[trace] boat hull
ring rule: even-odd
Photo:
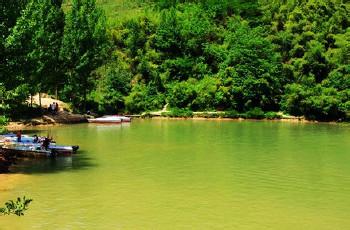
[[[53,153],[51,151],[45,150],[36,150],[24,149],[8,148],[2,147],[2,149],[1,150],[6,154],[17,157],[34,158],[45,158],[54,157]]]
[[[41,149],[40,145],[24,146],[16,145],[18,146],[4,146],[0,149],[4,152],[13,156],[19,157],[38,158],[56,157],[56,156],[60,157],[61,156],[70,156],[75,153],[79,148],[79,146],[57,146],[55,145],[49,146],[47,150],[45,150]]]
[[[120,120],[100,120],[92,119],[88,119],[88,122],[91,123],[106,124],[119,124],[123,122]]]

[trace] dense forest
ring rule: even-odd
[[[10,117],[32,107],[27,101],[30,95],[45,92],[71,104],[74,109],[81,112],[89,110],[98,113],[137,113],[161,109],[166,105],[173,110],[194,111],[228,111],[232,114],[241,113],[261,114],[281,111],[288,114],[319,120],[343,120],[349,118],[350,107],[350,3],[344,0],[201,0],[135,0],[131,1],[111,0],[31,0],[0,2],[0,96],[1,103],[0,112]]]

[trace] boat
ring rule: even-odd
[[[80,147],[76,145],[72,146],[66,146],[60,145],[50,144],[48,148],[52,152],[58,156],[68,156],[72,154],[76,153],[79,148]]]
[[[50,144],[47,149],[45,149],[40,145],[42,144],[20,144],[16,143],[18,144],[10,144],[4,145],[0,148],[5,152],[10,153],[10,152],[18,157],[28,157],[32,158],[43,157],[69,156],[73,155],[78,150],[79,146],[64,146],[60,145]]]
[[[45,150],[32,148],[27,146],[2,146],[0,150],[6,154],[7,154],[18,157],[38,158],[44,158],[53,157],[55,156],[53,152],[49,150]]]
[[[121,119],[122,122],[131,122],[131,118],[129,117],[117,115],[112,115],[108,116],[103,116],[106,117],[115,117]]]
[[[90,119],[88,119],[89,124],[90,123],[95,123],[112,124],[110,123],[118,124],[124,122],[131,122],[131,118],[129,117],[118,115],[106,115],[98,118]]]
[[[0,147],[6,152],[11,152],[20,157],[42,157],[65,156],[69,156],[77,152],[80,147],[75,145],[73,146],[57,145],[55,141],[50,141],[47,147],[48,148],[44,148],[42,144],[44,137],[41,137],[37,140],[40,142],[35,142],[35,138],[26,135],[22,135],[21,142],[18,142],[16,137],[12,134],[5,135],[0,135]]]
[[[88,122],[91,123],[109,124],[120,124],[122,121],[123,120],[119,118],[114,116],[104,116],[106,117],[101,117],[92,119],[88,119]]]

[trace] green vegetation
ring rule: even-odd
[[[187,111],[230,111],[224,116],[231,117],[263,118],[274,119],[280,117],[276,112],[281,111],[293,115],[319,120],[343,120],[348,118],[350,109],[350,3],[341,0],[283,1],[251,0],[175,0],[171,1],[159,0],[97,0],[80,0],[54,1],[23,0],[12,4],[2,4],[1,8],[7,19],[1,24],[0,49],[3,54],[0,60],[1,73],[0,92],[2,103],[0,110],[9,114],[30,95],[39,92],[58,92],[58,96],[79,111],[91,110],[100,113],[111,113],[120,112],[137,113],[162,109],[167,103],[172,111],[166,116],[188,116]]]
[[[19,216],[23,216],[25,211],[27,210],[29,205],[32,201],[32,199],[28,199],[25,197],[22,198],[18,197],[16,201],[10,200],[5,203],[5,207],[4,208],[0,208],[0,215],[9,215],[13,214]]]
[[[5,126],[7,125],[8,121],[8,119],[4,116],[0,116],[0,134],[4,133],[6,130]]]

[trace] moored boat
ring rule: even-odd
[[[112,115],[110,116],[103,116],[106,117],[115,117],[119,119],[121,119],[122,122],[131,122],[131,118],[129,117],[117,115]]]
[[[13,153],[17,156],[22,157],[44,157],[65,156],[69,156],[76,152],[79,148],[79,146],[72,146],[58,145],[50,139],[44,137],[36,138],[24,135],[22,135],[20,143],[11,133],[6,135],[0,135],[0,146],[3,151]]]
[[[109,124],[119,124],[123,121],[120,118],[112,116],[107,116],[103,117],[91,119],[88,119],[89,124],[90,123],[94,123]]]
[[[10,154],[13,156],[19,157],[38,158],[44,158],[53,157],[55,156],[53,152],[49,150],[45,150],[32,148],[25,146],[2,146],[1,149],[4,153]]]
[[[14,145],[5,145],[0,148],[5,152],[10,153],[18,157],[26,157],[35,158],[40,157],[38,158],[45,157],[68,156],[70,156],[78,150],[79,146],[63,146],[51,145],[46,149],[42,148],[41,144],[25,145],[16,144]]]

